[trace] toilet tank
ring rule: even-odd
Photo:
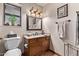
[[[11,38],[4,38],[5,44],[5,46],[6,50],[10,50],[13,49],[18,48],[18,47],[20,43],[20,37],[13,37]]]

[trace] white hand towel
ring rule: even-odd
[[[65,38],[66,30],[66,22],[63,22],[63,38]]]
[[[61,39],[63,39],[65,35],[65,22],[60,22],[58,25],[58,31],[60,40]]]

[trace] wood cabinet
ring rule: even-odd
[[[50,41],[49,36],[43,36],[45,37],[40,37],[28,39],[25,38],[26,41],[27,39],[28,44],[28,48],[25,48],[24,51],[24,55],[37,56],[35,55],[39,56],[40,55],[49,49],[49,41],[50,43],[49,39]]]

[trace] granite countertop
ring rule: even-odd
[[[42,35],[43,34],[39,35],[29,36],[25,35],[24,38],[29,39],[41,37],[48,36],[50,36],[50,34],[44,34]]]

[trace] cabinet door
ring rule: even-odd
[[[32,56],[36,56],[37,54],[37,56],[41,55],[41,49],[38,45],[38,47],[30,47],[30,51],[29,52],[31,53],[28,53]]]
[[[44,52],[48,50],[49,48],[49,39],[47,37],[43,37],[45,38],[42,38],[42,51]]]
[[[40,43],[39,38],[35,38],[37,39],[32,39],[28,42],[30,43],[29,46],[30,52],[29,50],[30,54],[31,55],[40,55],[41,53],[41,41]]]

